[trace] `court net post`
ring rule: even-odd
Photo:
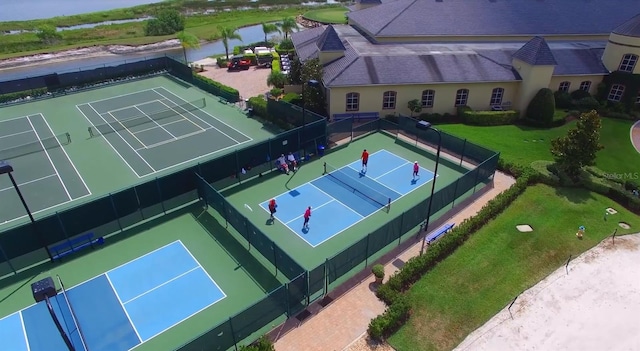
[[[327,164],[325,161],[323,164],[323,175],[326,174],[327,174]]]

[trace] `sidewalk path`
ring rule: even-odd
[[[276,351],[358,351],[373,350],[380,351],[393,350],[387,345],[369,345],[366,338],[366,330],[371,319],[384,312],[385,306],[376,296],[372,287],[373,277],[370,276],[348,291],[319,312],[311,317],[299,326],[278,339],[275,344]],[[502,173],[495,172],[493,188],[488,191],[450,218],[447,222],[459,223],[463,220],[476,214],[487,202],[498,194],[511,186],[516,180]],[[399,269],[391,263],[397,259],[405,262],[410,258],[419,254],[421,244],[418,242],[389,262],[384,266],[387,277]]]
[[[637,121],[631,128],[630,135],[631,141],[637,152],[640,153],[640,121]]]

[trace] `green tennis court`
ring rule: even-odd
[[[249,118],[238,108],[220,103],[219,99],[193,86],[167,75],[159,75],[154,77],[105,86],[75,93],[0,108],[0,160],[7,160],[14,169],[13,175],[31,211],[36,218],[140,182],[142,177],[159,176],[219,156],[250,144],[273,136],[261,123]],[[3,174],[0,178],[0,228],[28,221],[27,214],[9,178]]]

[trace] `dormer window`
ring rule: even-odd
[[[636,64],[638,60],[638,56],[633,54],[625,54],[621,62],[619,67],[619,71],[631,73],[633,73]]]

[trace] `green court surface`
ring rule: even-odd
[[[161,75],[37,101],[0,108],[0,159],[8,160],[13,167],[15,179],[36,218],[118,190],[227,153],[273,136],[261,123],[249,118],[237,107],[220,103],[218,98],[172,77]],[[0,181],[0,231],[26,221],[27,216],[7,176],[1,176]]]
[[[339,168],[359,160],[362,150],[367,149],[373,156],[378,151],[385,150],[411,162],[418,161],[422,168],[434,172],[435,156],[427,157],[419,153],[403,142],[399,142],[393,137],[381,133],[377,133],[352,142],[347,146],[302,166],[294,175],[278,174],[263,181],[259,180],[225,190],[221,192],[238,210],[295,260],[307,270],[312,269],[364,237],[368,234],[429,197],[431,189],[430,182],[392,202],[390,212],[380,210],[368,216],[320,244],[313,246],[303,239],[304,233],[296,233],[279,221],[269,221],[269,214],[259,206],[264,202],[302,186],[322,176],[323,170],[323,161]],[[468,170],[441,157],[436,184],[436,191],[455,181]],[[315,221],[312,214],[310,230],[329,224]],[[346,214],[335,210],[333,221],[340,221]],[[408,179],[411,179],[411,164],[406,169]],[[293,210],[301,214],[305,211],[305,207]],[[278,211],[292,211],[279,206]],[[302,223],[301,218],[296,225],[296,230]]]
[[[0,289],[0,320],[5,317],[34,304],[30,284],[48,276],[60,275],[68,289],[169,244],[180,240],[184,246],[193,256],[224,293],[225,297],[191,317],[137,346],[135,350],[171,350],[176,349],[216,325],[245,309],[260,299],[268,292],[282,284],[284,280],[281,276],[277,278],[252,257],[239,254],[243,249],[225,242],[224,230],[216,226],[202,210],[202,206],[194,205],[155,220],[113,237],[108,238],[104,247],[94,250],[89,250],[84,254],[62,264],[40,266],[3,280]],[[251,324],[252,320],[242,321]],[[80,325],[86,329],[92,327]],[[173,307],[167,304],[166,309]]]

